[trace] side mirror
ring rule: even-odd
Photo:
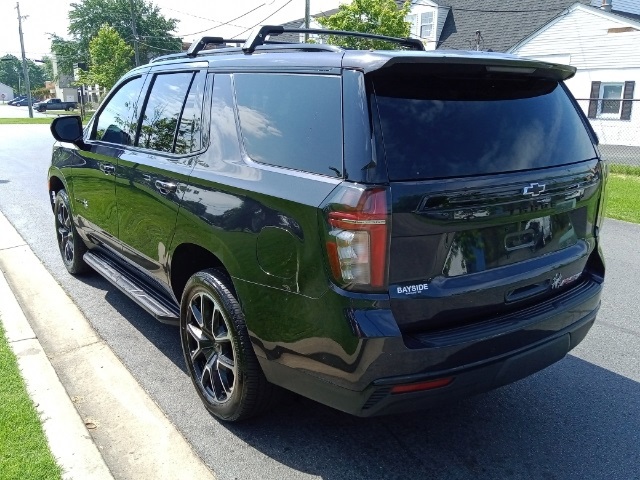
[[[81,147],[85,144],[82,140],[83,130],[80,116],[61,116],[54,119],[50,126],[50,127],[53,136],[57,141],[71,143]]]

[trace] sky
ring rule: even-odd
[[[217,36],[232,37],[257,24],[278,24],[304,17],[305,0],[215,0],[207,2],[200,0],[153,0],[153,4],[159,7],[165,17],[179,20],[177,29],[175,33],[186,41],[192,41],[200,36],[207,34]],[[0,0],[0,56],[10,54],[20,57],[20,46],[18,16],[15,3],[19,3],[21,16],[26,17],[22,24],[26,56],[31,59],[39,59],[50,53],[50,41],[48,33],[52,32],[67,39],[68,15],[71,3],[77,3],[82,0],[22,0],[18,2],[11,0]],[[318,13],[335,8],[341,3],[348,3],[348,0],[310,0],[312,14]],[[217,28],[220,24],[230,21],[229,25]]]

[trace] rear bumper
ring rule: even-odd
[[[560,360],[585,337],[595,320],[600,304],[602,285],[594,279],[588,279],[558,298],[522,312],[471,326],[422,335],[390,335],[388,310],[351,311],[348,317],[362,337],[356,354],[352,355],[353,362],[339,371],[317,361],[308,361],[313,357],[296,355],[294,349],[279,347],[279,355],[262,355],[266,350],[256,349],[262,367],[270,381],[320,402],[357,416],[372,416],[424,409],[499,387],[526,377]],[[429,390],[394,394],[394,386],[404,386],[444,378],[454,379],[447,385]],[[372,324],[383,325],[378,329],[384,336],[374,337]],[[316,346],[321,349],[321,338]]]
[[[404,412],[422,408],[427,408],[497,388],[524,378],[555,363],[560,360],[585,337],[595,320],[597,309],[584,318],[538,344],[529,348],[513,351],[500,358],[492,358],[477,365],[468,366],[427,376],[421,375],[400,378],[394,377],[377,380],[368,390],[367,399],[356,414],[366,416]],[[448,386],[420,392],[404,393],[391,393],[392,386],[448,377],[452,377],[453,381]]]

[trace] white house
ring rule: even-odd
[[[5,84],[1,83],[0,84],[0,101],[5,102],[12,100],[14,97],[13,88]]]
[[[602,144],[640,146],[640,111],[639,90],[635,88],[640,82],[640,17],[621,15],[614,12],[616,8],[636,8],[640,14],[640,1],[613,0],[613,12],[580,4],[574,4],[561,15],[509,49],[509,53],[559,63],[569,64],[578,68],[576,76],[567,81],[567,85],[589,118]]]
[[[451,7],[444,5],[439,5],[440,2],[426,0],[414,1],[411,6],[410,14],[405,18],[411,25],[410,35],[415,38],[419,38],[424,43],[426,50],[434,50],[438,47],[438,42]]]

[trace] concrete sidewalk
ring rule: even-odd
[[[64,472],[64,479],[213,479],[213,474],[195,454],[187,442],[135,380],[106,344],[98,336],[75,305],[47,271],[6,218],[0,212],[0,316],[10,344],[15,353],[29,393],[37,406],[51,450]]]

